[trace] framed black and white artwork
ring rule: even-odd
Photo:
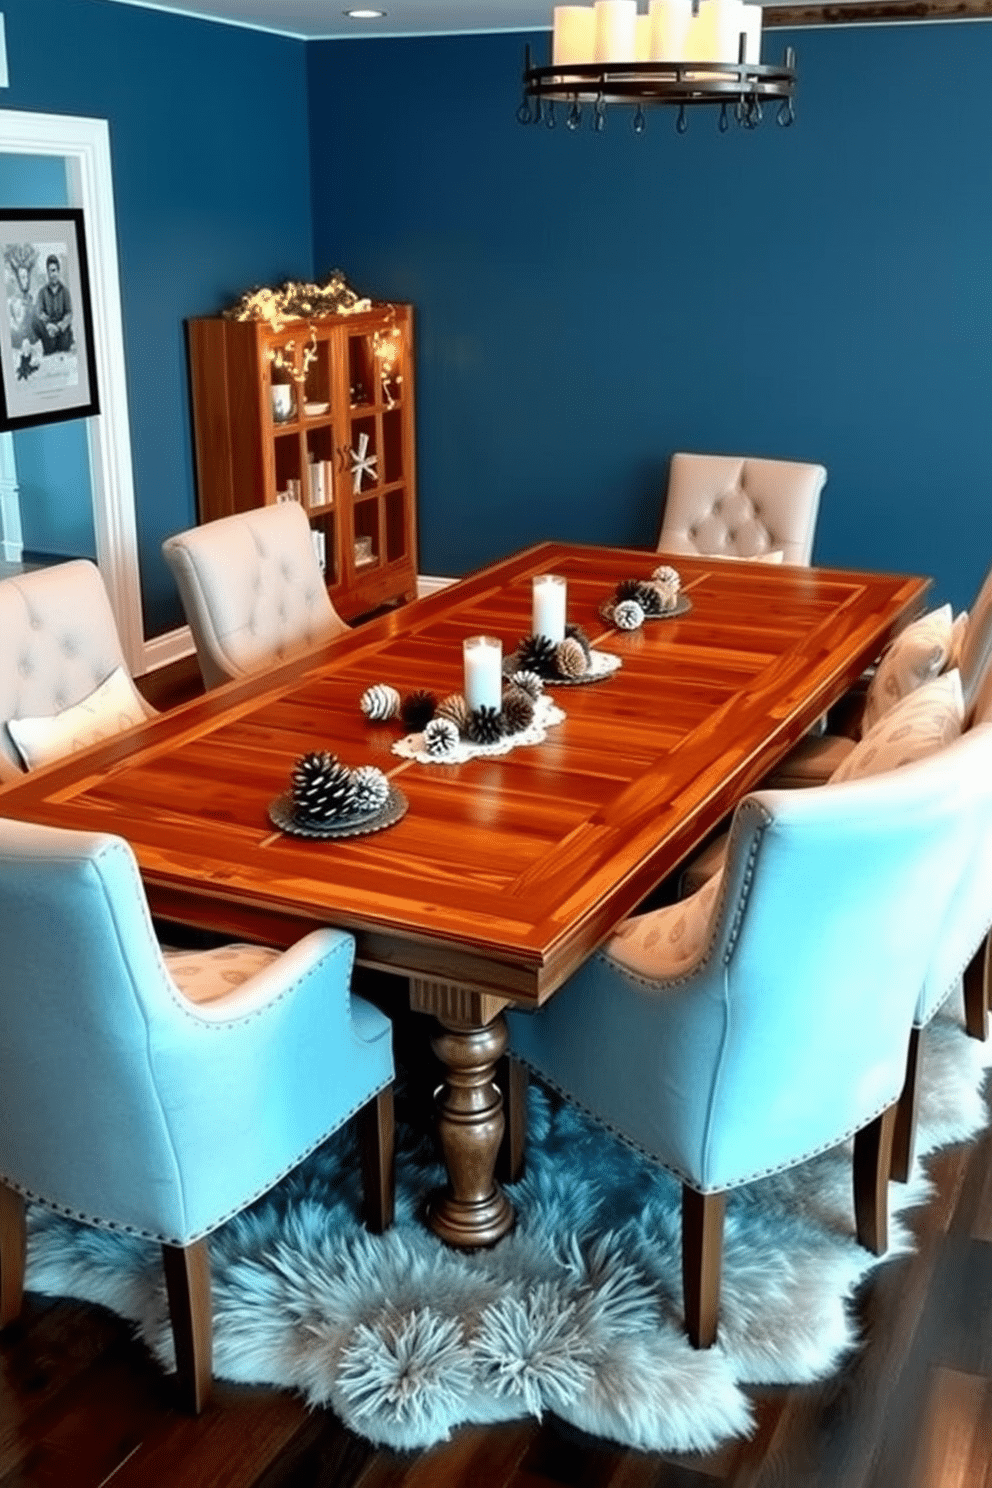
[[[0,208],[0,257],[2,261],[3,293],[0,297],[0,430],[15,430],[40,424],[89,416],[99,412],[88,266],[82,210],[71,208]]]

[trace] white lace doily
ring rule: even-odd
[[[450,752],[440,755],[432,755],[425,749],[423,732],[408,734],[392,745],[392,753],[424,764],[459,764],[478,757],[493,757],[507,754],[518,746],[539,744],[544,741],[548,728],[564,722],[566,714],[544,693],[535,701],[534,717],[528,727],[512,735],[503,737],[490,745],[478,745],[462,738]]]

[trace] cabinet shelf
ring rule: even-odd
[[[329,595],[343,617],[352,619],[385,604],[415,597],[417,573],[412,320],[412,306],[381,304],[364,313],[314,322],[289,321],[277,332],[263,322],[238,322],[212,316],[187,322],[200,521],[286,500],[299,500],[323,544]],[[287,416],[276,417],[276,399],[281,399]],[[362,471],[359,490],[354,489],[356,468]],[[308,414],[306,405],[322,407]]]

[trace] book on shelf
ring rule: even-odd
[[[321,573],[326,575],[326,535],[321,529],[312,529],[311,535],[315,554]]]

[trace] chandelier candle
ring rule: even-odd
[[[502,644],[499,639],[486,636],[465,638],[463,645],[464,681],[464,695],[467,708],[471,713],[483,707],[500,710],[502,700]]]
[[[532,599],[532,634],[543,636],[556,646],[565,636],[567,587],[564,577],[552,575],[538,575],[533,578]]]

